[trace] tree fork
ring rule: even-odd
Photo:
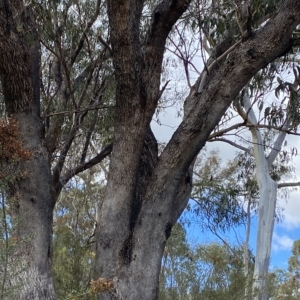
[[[166,39],[172,27],[187,7],[188,3],[183,1],[161,1],[154,10],[152,21],[143,50],[145,55],[141,57],[139,46],[139,27],[140,1],[110,1],[108,6],[112,36],[112,51],[117,80],[116,102],[117,100],[114,147],[104,205],[99,209],[96,240],[98,276],[111,280],[114,285],[114,294],[109,291],[99,293],[98,299],[128,299],[132,300],[145,299],[150,300],[157,299],[157,284],[164,245],[172,227],[187,203],[189,194],[189,181],[188,170],[196,156],[204,145],[209,135],[233,100],[248,81],[261,69],[292,47],[291,34],[300,21],[300,3],[295,0],[287,0],[279,9],[275,17],[246,40],[239,43],[222,61],[219,68],[205,80],[201,93],[197,93],[198,79],[186,100],[189,108],[180,125],[159,158],[146,185],[146,190],[134,229],[130,230],[131,207],[138,179],[138,168],[146,131],[155,108],[158,92],[163,51]],[[130,258],[124,262],[119,254],[130,253]],[[123,34],[114,36],[118,31]],[[122,14],[117,10],[122,7]]]

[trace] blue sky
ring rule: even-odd
[[[300,233],[299,228],[285,228],[284,223],[275,224],[275,228],[273,236],[272,248],[272,252],[270,264],[271,269],[274,268],[281,268],[286,269],[288,265],[288,260],[291,255],[291,250],[294,240],[300,239]],[[188,240],[193,244],[197,244],[215,242],[221,242],[219,238],[215,235],[209,231],[203,232],[196,217],[192,215],[191,219],[192,219],[190,226],[186,226]],[[221,235],[225,240],[231,244],[235,245],[240,244],[245,240],[245,228],[243,225]],[[256,240],[257,222],[257,218],[253,216],[252,220],[250,240],[249,244],[252,251],[255,255]],[[184,213],[182,217],[185,218],[190,217],[190,213]]]

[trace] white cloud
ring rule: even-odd
[[[279,225],[288,230],[291,230],[300,227],[300,188],[297,190],[291,192],[289,199],[285,200],[279,200],[277,204],[284,208],[284,221]],[[295,168],[295,181],[300,182],[300,156],[299,154],[295,157],[293,157],[293,164]],[[289,145],[293,146],[298,149],[300,148],[300,140],[298,136],[289,135],[287,136],[288,144]]]
[[[273,238],[273,242],[272,249],[277,252],[280,251],[287,250],[291,250],[292,246],[293,246],[294,240],[288,236],[286,235],[280,235],[275,232],[274,231]]]
[[[300,227],[300,190],[291,192],[290,196],[288,200],[284,200],[280,199],[278,202],[279,206],[284,208],[284,209],[283,213],[284,217],[283,221],[278,225],[288,230],[291,230]]]

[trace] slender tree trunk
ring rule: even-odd
[[[249,264],[249,244],[251,225],[251,211],[250,209],[251,205],[251,201],[249,198],[247,205],[247,215],[246,234],[246,238],[244,244],[244,251],[243,255],[244,265],[245,287],[245,300],[250,299],[250,293],[249,293],[251,289],[250,283]]]
[[[252,140],[254,147],[254,153],[256,165],[256,176],[260,195],[258,211],[258,226],[256,244],[255,263],[253,281],[253,295],[255,300],[268,300],[268,275],[271,251],[272,236],[274,228],[275,212],[277,196],[277,183],[273,181],[269,173],[269,162],[265,155],[262,136],[257,128],[251,128]],[[251,105],[250,99],[247,94],[244,99],[245,110],[248,112],[248,120],[254,125],[258,124]]]
[[[277,183],[273,181],[270,177],[265,175],[261,176],[257,175],[260,188],[260,198],[258,214],[258,229],[256,243],[257,247],[256,248],[255,260],[254,275],[253,291],[255,300],[268,300],[268,275],[271,251],[272,238],[274,227],[275,212],[277,195]]]
[[[23,300],[52,300],[56,299],[51,272],[51,244],[53,203],[51,197],[51,177],[50,166],[47,153],[43,145],[43,125],[40,118],[39,74],[40,60],[39,40],[35,28],[33,15],[29,6],[23,7],[23,1],[8,1],[2,0],[0,4],[0,74],[7,114],[12,118],[17,121],[19,129],[19,138],[23,148],[30,151],[30,158],[18,163],[18,180],[11,182],[9,203],[14,230],[13,239],[17,242],[15,256],[10,258],[10,271],[9,285],[5,289],[14,291],[14,299]]]

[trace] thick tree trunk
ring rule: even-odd
[[[54,207],[51,197],[51,175],[47,152],[43,145],[43,125],[40,119],[39,99],[39,63],[40,59],[39,40],[35,28],[33,14],[29,7],[23,7],[23,1],[8,1],[2,0],[0,4],[0,72],[3,91],[7,114],[18,122],[19,130],[19,138],[24,149],[30,151],[30,158],[21,160],[18,164],[18,179],[10,183],[11,187],[9,191],[10,196],[8,200],[14,229],[13,238],[16,242],[16,252],[10,259],[9,281],[6,289],[14,294],[13,299],[23,300],[52,300],[56,299],[52,278],[50,261],[51,256],[52,212]]]
[[[51,176],[49,163],[47,157],[47,153],[43,147],[41,136],[41,122],[35,113],[23,112],[14,115],[18,122],[20,130],[20,135],[24,149],[31,151],[31,155],[30,159],[19,163],[19,171],[24,175],[13,186],[14,193],[9,201],[13,207],[13,214],[14,238],[17,239],[16,249],[16,255],[10,262],[10,282],[12,286],[6,288],[14,290],[15,299],[49,300],[56,299],[51,272],[51,255],[52,221],[53,205],[51,197]]]
[[[286,1],[277,15],[269,23],[245,41],[237,43],[231,52],[218,64],[214,64],[214,71],[202,77],[206,79],[200,85],[201,77],[197,80],[185,102],[186,111],[183,120],[159,158],[154,155],[150,173],[140,171],[147,138],[146,133],[160,95],[159,88],[162,61],[166,39],[172,27],[188,6],[190,1],[179,1],[165,0],[160,2],[154,10],[152,21],[144,45],[140,43],[139,22],[143,7],[141,1],[129,0],[108,0],[108,9],[116,84],[116,115],[114,145],[106,193],[102,206],[98,209],[96,240],[96,263],[98,280],[93,283],[94,291],[98,292],[98,299],[149,300],[157,299],[159,273],[164,246],[173,226],[187,204],[191,188],[191,177],[189,169],[195,157],[204,145],[208,136],[244,85],[262,68],[293,46],[290,36],[300,20],[300,3],[295,0]],[[137,192],[141,186],[141,180],[144,191],[141,198],[137,198]],[[150,150],[147,157],[151,158]]]
[[[126,1],[108,1],[108,7],[116,83],[116,113],[114,143],[106,194],[103,204],[98,213],[96,240],[97,251],[96,262],[99,277],[105,280],[112,280],[114,285],[114,294],[104,290],[99,294],[99,299],[112,299],[116,297],[120,299],[155,299],[158,294],[157,286],[160,267],[160,261],[166,240],[177,218],[169,219],[169,213],[161,218],[166,218],[166,221],[161,223],[162,229],[158,234],[156,229],[153,235],[149,234],[151,224],[143,223],[141,217],[142,212],[149,213],[148,208],[144,209],[146,205],[144,195],[147,189],[147,185],[157,160],[157,151],[151,151],[155,140],[148,131],[150,122],[160,96],[159,89],[161,71],[165,40],[174,23],[186,8],[188,3],[179,0],[177,6],[166,1],[161,3],[158,9],[159,14],[168,14],[169,20],[158,18],[149,32],[147,40],[147,46],[143,52],[140,42],[139,23],[143,7],[142,2],[133,0]],[[144,241],[136,239],[135,235],[138,225],[146,226],[145,233],[151,246],[144,250]],[[145,250],[149,253],[147,257],[142,254]],[[145,261],[140,261],[140,257],[144,257]],[[182,207],[186,205],[186,198]],[[138,255],[132,251],[139,251]],[[183,177],[180,182],[185,182]],[[163,215],[163,211],[157,215]]]
[[[158,293],[158,282],[161,264],[161,259],[163,254],[165,243],[171,232],[171,229],[186,206],[192,189],[192,165],[174,196],[174,206],[178,208],[174,211],[172,207],[162,207],[157,211],[151,200],[144,202],[146,189],[154,169],[158,161],[158,154],[156,141],[151,131],[148,131],[142,152],[138,170],[138,181],[136,184],[135,194],[132,206],[129,228],[129,236],[122,239],[123,243],[122,247],[117,253],[113,262],[106,261],[105,264],[115,266],[114,272],[101,273],[100,278],[112,283],[111,289],[106,287],[98,280],[98,291],[101,291],[97,299],[129,299],[133,300],[144,299],[157,299]],[[103,267],[104,266],[103,257],[99,257],[97,263]],[[160,203],[161,199],[158,198],[155,202]],[[149,217],[153,222],[146,221]],[[111,275],[106,278],[106,274]],[[152,230],[156,224],[155,230]]]

